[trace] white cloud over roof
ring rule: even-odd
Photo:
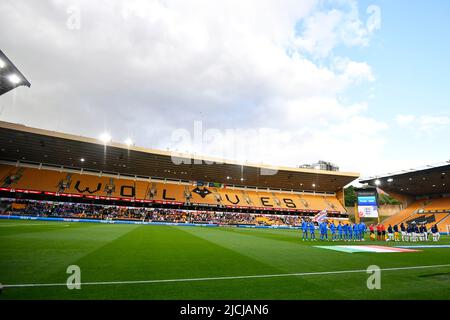
[[[322,159],[337,163],[345,170],[373,173],[373,163],[380,159],[385,140],[381,134],[389,125],[370,116],[367,100],[349,103],[339,97],[361,84],[377,81],[371,67],[364,61],[354,61],[347,57],[334,56],[333,51],[340,44],[348,47],[369,45],[371,34],[376,31],[376,20],[366,24],[367,12],[360,13],[353,0],[343,1],[337,9],[323,9],[316,0],[292,1],[152,1],[134,0],[118,2],[102,1],[30,1],[18,0],[0,2],[0,28],[3,48],[29,76],[33,88],[28,91],[18,90],[1,98],[2,120],[17,122],[32,126],[95,137],[106,129],[117,142],[131,135],[136,145],[165,149],[169,148],[220,156],[231,150],[229,157],[240,160],[286,165],[297,165]],[[192,130],[195,121],[202,121],[204,129],[216,129],[222,136],[221,140],[205,142],[202,148],[173,140],[173,133],[179,130]],[[357,163],[349,153],[357,145],[370,145],[372,157]],[[68,29],[67,22],[79,11],[79,29]],[[234,129],[235,139],[223,139],[229,129]],[[305,27],[297,31],[299,23]]]

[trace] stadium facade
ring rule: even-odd
[[[403,223],[407,225],[412,223],[425,224],[429,230],[432,225],[437,225],[440,232],[450,232],[450,161],[445,162],[414,169],[405,170],[400,172],[391,173],[362,179],[360,182],[378,188],[380,193],[385,193],[398,200],[402,203],[404,209],[400,213],[386,219],[383,223],[394,225]]]
[[[18,202],[26,200],[87,203],[94,204],[208,211],[238,212],[265,214],[311,216],[326,211],[329,216],[339,219],[348,219],[344,204],[344,187],[359,177],[357,173],[298,168],[278,167],[235,162],[216,158],[195,156],[133,146],[110,142],[104,143],[99,140],[33,128],[0,121],[0,196]]]

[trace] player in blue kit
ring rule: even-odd
[[[360,222],[359,227],[359,238],[360,236],[359,240],[361,241],[365,241],[364,236],[365,236],[366,226],[363,222]]]
[[[319,227],[320,239],[321,241],[324,240],[324,226],[323,228],[324,222],[319,222]]]
[[[336,227],[334,223],[335,222],[331,222],[329,228],[330,228],[331,236],[332,241],[336,241]]]
[[[344,224],[343,226],[344,240],[344,241],[348,241],[348,224]]]
[[[351,241],[353,237],[353,228],[351,224],[349,223],[347,226],[348,237],[348,241]]]
[[[358,224],[354,224],[353,227],[353,239],[354,241],[358,241],[359,239],[359,226]]]
[[[302,219],[301,229],[302,231],[302,241],[308,240],[308,224],[306,220],[304,219]]]
[[[340,221],[339,222],[337,228],[339,235],[339,240],[343,240],[344,227]]]
[[[320,235],[324,238],[321,240],[325,240],[325,238],[328,242],[328,226],[327,222],[323,222],[322,225],[322,235]]]
[[[342,230],[344,234],[344,241],[347,241],[348,234],[347,225],[345,224],[342,225]]]
[[[315,227],[313,222],[312,221],[308,223],[309,227],[309,229],[311,241],[316,241],[315,232]]]

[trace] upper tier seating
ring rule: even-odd
[[[0,186],[5,188],[33,190],[58,193],[77,194],[82,194],[86,196],[127,198],[193,204],[235,206],[274,209],[286,209],[321,211],[325,209],[331,212],[345,212],[344,207],[334,195],[316,195],[264,190],[222,188],[190,185],[173,182],[147,181],[124,177],[102,176],[100,174],[64,172],[63,171],[4,165],[0,165]]]
[[[450,198],[442,198],[438,199],[431,199],[429,204],[424,207],[423,210],[426,211],[450,211]]]

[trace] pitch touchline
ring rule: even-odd
[[[41,225],[50,226],[64,226],[66,227],[70,225],[64,224],[66,225],[49,224],[39,223],[35,223],[37,224],[10,224],[0,225],[0,229],[2,227],[15,227],[19,226],[22,227],[22,226],[26,227],[33,226],[43,226]]]
[[[334,274],[359,273],[366,273],[367,269],[359,269],[357,270],[348,270],[336,271],[320,272],[298,273],[279,274],[259,275],[235,276],[214,277],[196,278],[174,279],[139,280],[121,281],[90,282],[79,283],[83,286],[90,285],[103,285],[138,284],[166,283],[177,282],[213,281],[216,280],[227,280],[244,279],[265,278],[286,277],[299,276],[325,275]],[[394,271],[405,270],[420,269],[435,268],[450,267],[450,264],[445,264],[443,265],[415,266],[411,267],[405,267],[389,268],[379,269],[382,271]],[[6,284],[2,288],[38,287],[66,286],[66,283],[53,283],[41,284],[12,284],[10,285]],[[70,283],[74,285],[78,283]]]

